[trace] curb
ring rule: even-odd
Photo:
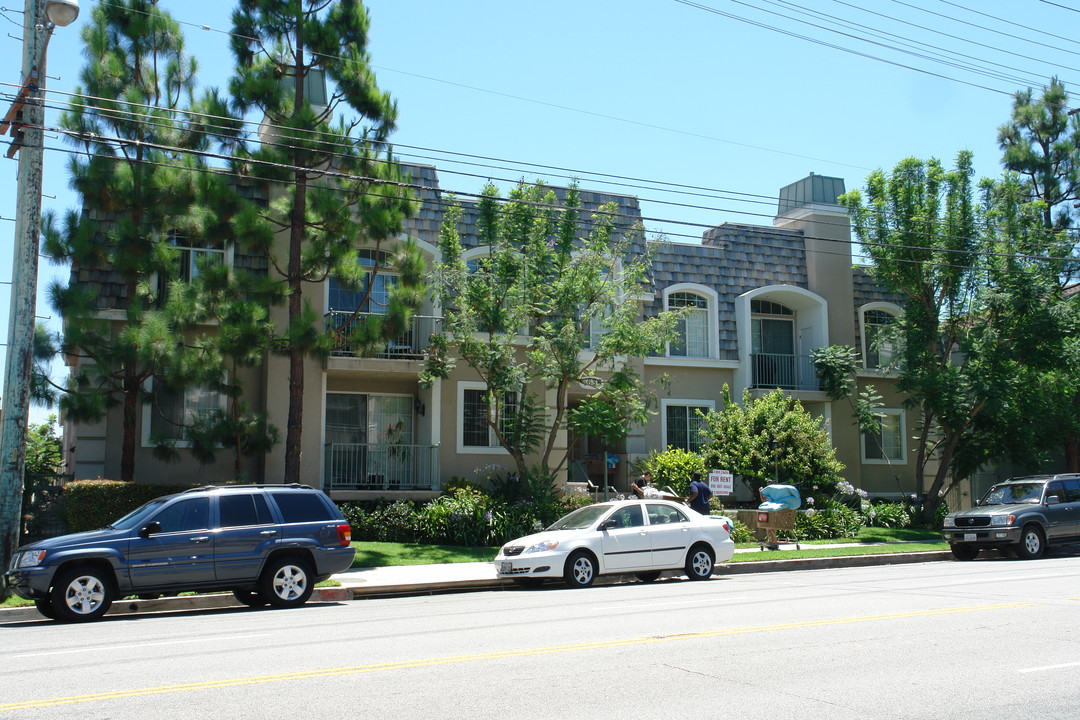
[[[309,601],[313,603],[340,603],[354,600],[442,594],[447,593],[502,590],[514,587],[511,580],[486,579],[446,580],[431,582],[366,585],[315,588]],[[953,559],[950,550],[918,553],[903,553],[762,561],[747,561],[720,565],[714,573],[719,577],[743,574],[797,570],[823,569],[948,561]],[[242,607],[230,593],[157,598],[152,600],[122,600],[114,603],[106,614],[110,616]],[[32,607],[0,609],[0,624],[46,620]]]

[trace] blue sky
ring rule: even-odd
[[[706,227],[729,221],[770,225],[779,188],[812,173],[844,178],[849,189],[862,186],[867,173],[910,156],[937,157],[949,163],[960,149],[973,150],[978,175],[1000,174],[996,129],[1008,119],[1014,90],[1041,86],[1056,74],[1074,91],[1080,84],[1080,14],[1069,0],[903,0],[783,2],[779,0],[547,0],[543,3],[497,0],[370,0],[370,54],[380,85],[399,101],[399,128],[392,138],[401,159],[438,165],[443,188],[475,193],[486,180],[545,179],[556,184],[577,175],[583,187],[639,195],[648,229],[664,231],[672,241],[695,242]],[[200,84],[224,87],[233,64],[226,41],[232,2],[161,2],[183,25],[189,50],[201,63]],[[80,32],[94,3],[85,1],[77,24],[57,30],[49,48],[49,91],[73,91],[82,65]],[[16,162],[0,159],[0,282],[10,280],[15,208]],[[47,134],[43,207],[63,211],[77,205],[67,182],[63,140]],[[4,10],[8,32],[0,41],[6,63],[1,80],[6,103],[18,81],[22,13]],[[38,316],[53,316],[44,288],[68,273],[43,259],[39,280]],[[6,343],[10,284],[0,285],[0,335]],[[42,421],[48,411],[32,407],[31,422]],[[50,110],[45,123],[54,125],[59,111]],[[49,92],[54,107],[64,96]]]

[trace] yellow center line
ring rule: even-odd
[[[293,681],[427,667],[460,663],[605,649],[657,643],[839,625],[1027,607],[1038,604],[1030,602],[1010,603],[894,613],[831,619],[802,621],[661,636],[643,637],[453,656],[334,668],[227,679],[54,698],[0,704],[0,712],[192,691]]]

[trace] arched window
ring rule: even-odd
[[[754,387],[765,387],[796,388],[800,387],[795,340],[795,312],[790,308],[773,300],[751,300],[752,355],[754,376],[753,381]]]
[[[677,341],[670,343],[669,355],[673,357],[694,357],[699,358],[710,357],[709,317],[708,299],[697,294],[686,292],[674,292],[669,295],[667,302],[668,309],[691,308],[678,327],[679,337]]]
[[[887,311],[878,309],[864,310],[863,319],[863,354],[866,369],[873,369],[888,366],[893,356],[893,347],[889,339],[886,330],[895,320],[895,316]]]

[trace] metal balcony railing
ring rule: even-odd
[[[326,456],[326,474],[323,485],[325,490],[365,490],[386,491],[409,490],[440,490],[438,446],[389,443],[328,443],[325,448]]]
[[[431,336],[442,331],[442,317],[414,315],[409,330],[386,343],[373,357],[388,359],[423,359]],[[378,314],[374,313],[360,313],[355,320],[350,320],[353,313],[345,311],[331,311],[324,316],[325,326],[328,332],[335,333],[337,341],[332,355],[339,356],[360,356],[358,349],[351,346],[349,339],[353,324],[363,318]]]
[[[760,389],[777,388],[810,391],[821,390],[820,381],[811,357],[807,355],[795,355],[760,353],[750,354],[752,373],[751,387]]]

